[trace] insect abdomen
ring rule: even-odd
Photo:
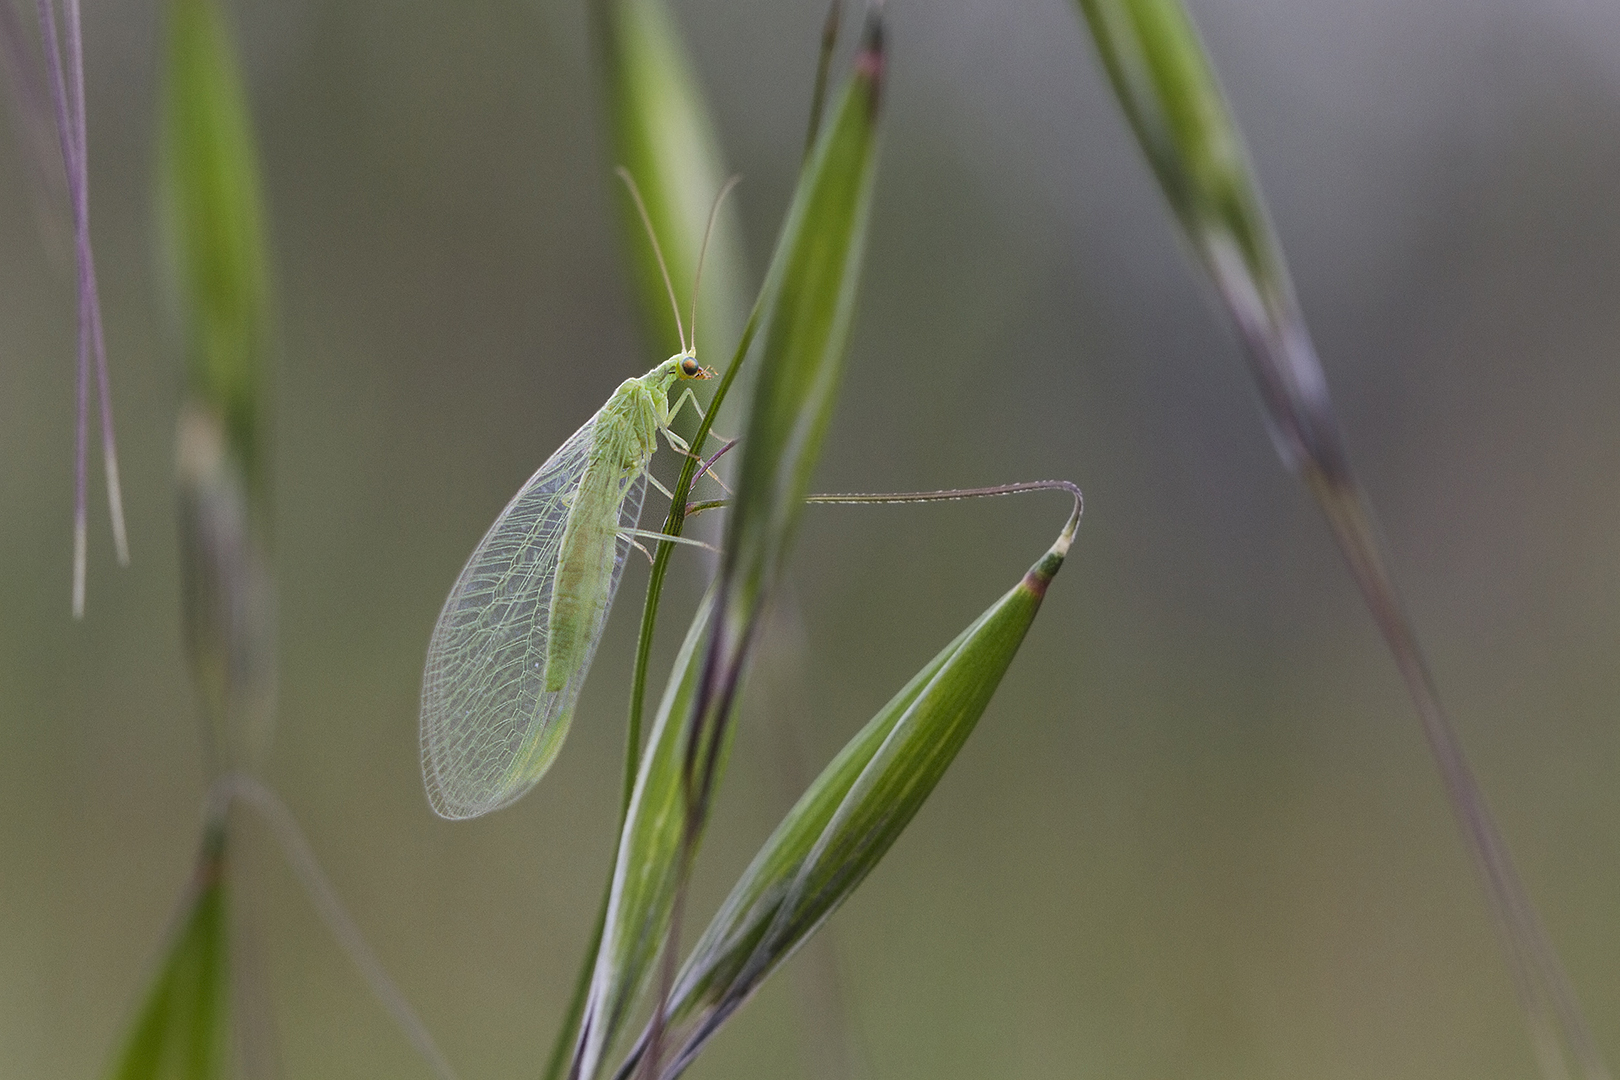
[[[639,424],[602,424],[589,464],[584,472],[561,540],[549,616],[544,683],[545,692],[561,692],[588,657],[609,603],[616,561],[620,509],[628,483],[645,469],[648,455],[641,452]]]

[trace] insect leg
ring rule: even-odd
[[[666,498],[673,499],[673,493],[660,482],[648,471],[647,476],[648,482],[664,495]]]
[[[668,414],[671,421],[687,403],[691,403],[695,409],[699,409],[693,390],[688,386],[679,397]],[[724,443],[735,441],[711,429],[707,435]]]
[[[679,452],[691,456],[691,451],[690,444],[671,429],[665,426],[662,430],[671,447]]]
[[[625,536],[629,543],[642,553],[648,560],[650,567],[655,562],[650,551],[633,537]]]
[[[668,414],[668,418],[671,422],[687,404],[691,403],[694,408],[698,408],[694,392],[691,387],[687,387],[679,397]]]
[[[691,538],[646,530],[636,529],[620,529],[617,534],[635,543],[634,537],[643,537],[655,540],[699,547],[720,554],[720,549],[712,545]]]

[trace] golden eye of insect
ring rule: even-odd
[[[681,363],[681,373],[688,378],[697,378],[702,370],[695,358],[691,356],[686,356]]]

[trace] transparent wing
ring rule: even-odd
[[[568,685],[550,694],[542,689],[550,605],[560,541],[588,457],[598,417],[593,416],[550,457],[507,505],[475,549],[450,592],[435,627],[429,647],[423,681],[420,733],[424,781],[432,808],[446,818],[471,818],[508,804],[529,789],[545,772],[561,743],[623,569],[630,542],[621,536],[611,582],[595,620],[589,652]],[[645,492],[645,469],[626,482],[619,516],[621,528],[634,528]]]

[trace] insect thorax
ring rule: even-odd
[[[657,435],[662,419],[658,403],[659,390],[646,385],[646,379],[629,379],[619,387],[603,408],[596,432],[595,455],[617,460],[624,469],[640,471],[657,448]]]

